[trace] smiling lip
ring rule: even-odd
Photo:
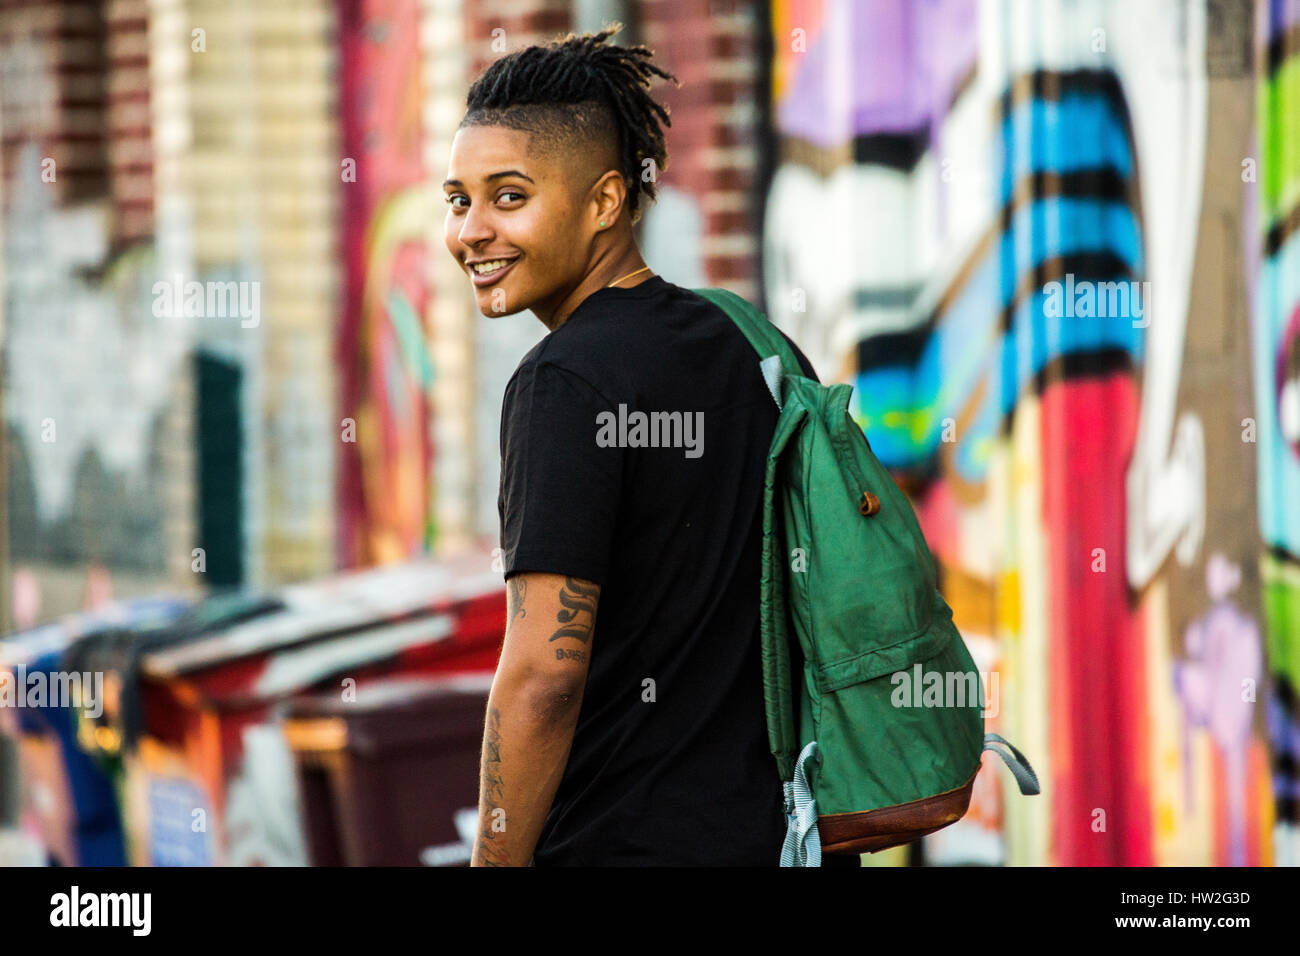
[[[513,268],[514,264],[518,261],[518,257],[513,258],[503,267],[494,272],[485,275],[481,275],[475,271],[471,264],[470,269],[471,279],[475,287],[485,287],[493,284],[497,282]]]

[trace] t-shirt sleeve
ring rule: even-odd
[[[500,512],[502,560],[505,578],[521,570],[571,575],[605,586],[622,488],[623,448],[598,446],[599,417],[603,411],[616,414],[610,403],[587,381],[566,369],[546,363],[531,363],[520,368],[505,389],[502,408]]]

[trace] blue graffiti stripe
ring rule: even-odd
[[[1130,144],[1121,119],[1104,96],[1095,93],[1066,92],[1059,101],[1034,100],[1021,103],[1003,122],[1001,131],[1004,162],[999,195],[1007,203],[1019,181],[1031,173],[1043,172],[1068,173],[1112,169],[1126,181],[1133,173]]]
[[[1278,409],[1276,357],[1283,346],[1283,334],[1292,313],[1300,304],[1300,232],[1294,232],[1274,256],[1261,262],[1254,306],[1255,341],[1253,349],[1257,453],[1257,505],[1261,537],[1271,545],[1285,548],[1292,553],[1300,553],[1300,465],[1282,432]]]
[[[915,365],[863,369],[854,381],[857,417],[882,463],[895,468],[916,467],[933,456],[942,438],[944,421],[965,409],[982,381],[986,387],[980,405],[962,428],[955,467],[965,480],[979,481],[1001,424],[1037,374],[1057,357],[1114,349],[1124,350],[1140,363],[1145,335],[1128,314],[1101,317],[1047,316],[1042,290],[1014,302],[1024,279],[1052,260],[1093,262],[1075,282],[1140,280],[1144,269],[1140,227],[1122,187],[1136,172],[1123,103],[1094,79],[1072,87],[1067,81],[1058,98],[1034,98],[1015,104],[1004,119],[993,145],[1000,204],[1005,209],[1026,177],[1047,173],[1071,177],[1063,186],[1090,190],[1090,195],[1045,196],[1031,200],[1015,212],[992,250],[973,270],[944,313],[935,319],[932,333]],[[1015,306],[1005,329],[1003,317]]]
[[[399,351],[406,374],[423,389],[431,387],[434,377],[434,370],[418,314],[406,295],[400,288],[394,287],[388,291],[385,301],[388,317],[399,345]]]
[[[1143,269],[1138,224],[1131,208],[1122,201],[1048,197],[1024,207],[1015,214],[1010,229],[1000,238],[1001,306],[1005,308],[1011,301],[1021,277],[1052,257],[1090,252],[1108,252],[1128,263],[1135,275]],[[1087,276],[1092,280],[1107,277]]]
[[[1003,313],[1013,300],[1019,277],[1051,258],[1103,252],[1130,264],[1134,274],[1140,274],[1141,256],[1137,224],[1130,207],[1118,201],[1048,197],[1029,204],[1013,217],[1011,229],[1000,238],[997,257],[986,257],[942,317],[913,368],[886,366],[864,370],[856,378],[861,423],[879,459],[889,467],[913,467],[933,454],[942,437],[943,419],[957,415],[981,380],[987,379],[989,390],[973,421],[965,424],[956,465],[965,478],[977,480],[1002,418],[1009,412],[1034,376],[1057,356],[1114,348],[1124,349],[1140,361],[1145,337],[1129,315],[1098,317],[1046,316],[1044,306],[1047,297],[1039,290],[1016,306],[1006,335],[1001,326]],[[1095,282],[1109,278],[1092,274],[1075,278]]]

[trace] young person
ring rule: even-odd
[[[650,50],[605,44],[615,28],[520,51],[494,62],[468,92],[467,112],[452,145],[447,182],[446,245],[472,281],[480,312],[491,319],[531,309],[550,332],[522,358],[502,399],[500,511],[509,623],[489,699],[481,765],[480,822],[472,865],[777,865],[785,829],[781,783],[767,743],[759,649],[761,513],[765,458],[778,414],[750,344],[720,308],[653,273],[637,249],[633,229],[667,161],[663,130],[668,114],[647,92],[652,76],[676,80],[651,62]],[[796,347],[803,375],[816,376]]]

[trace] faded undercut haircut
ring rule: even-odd
[[[570,35],[550,44],[531,46],[496,60],[469,89],[462,126],[501,126],[530,134],[530,147],[544,155],[583,155],[612,144],[617,152],[617,168],[624,178],[632,224],[640,220],[642,194],[655,200],[655,177],[642,178],[647,159],[654,161],[655,176],[669,165],[663,126],[671,126],[667,110],[647,93],[653,75],[680,84],[676,77],[651,62],[654,53],[644,46],[622,47],[605,42],[622,28],[617,21],[596,34]]]

